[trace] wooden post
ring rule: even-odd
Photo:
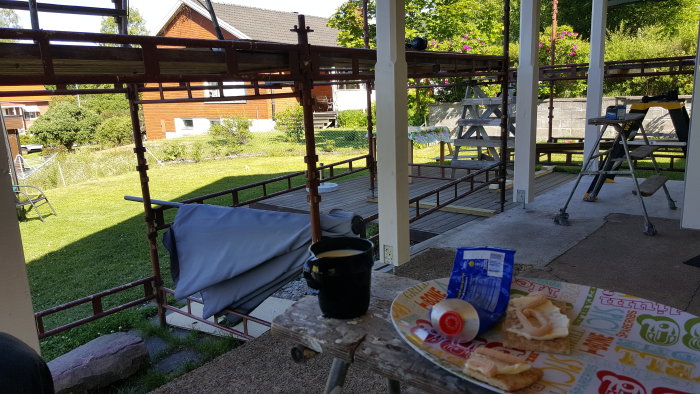
[[[381,127],[381,132],[377,133],[377,153],[379,185],[379,243],[381,258],[386,264],[399,265],[408,261],[410,253],[408,205],[408,154],[406,132],[408,126],[407,115],[407,67],[405,59],[405,7],[404,0],[386,0],[377,3],[377,59],[376,68],[377,122]]]
[[[593,0],[592,7],[591,35],[590,40],[590,54],[587,85],[586,116],[584,147],[584,151],[586,155],[594,151],[594,145],[597,138],[599,126],[587,124],[587,120],[601,115],[604,73],[605,32],[606,28],[607,8],[607,0]],[[584,164],[587,158],[588,157],[584,157]]]
[[[538,62],[539,21],[540,0],[534,0],[520,3],[520,46],[517,85],[518,99],[517,97],[515,152],[513,195],[513,200],[522,203],[531,202],[534,198],[535,145],[536,141],[537,117],[537,100]]]
[[[370,189],[371,197],[375,197],[376,193],[376,144],[373,129],[372,96],[373,84],[371,80],[367,80],[365,86],[366,91],[367,125],[368,151],[369,158],[368,163],[369,171]],[[369,27],[368,14],[368,0],[363,0],[363,34],[364,48],[369,49],[370,47]]]
[[[510,0],[505,0],[504,3],[503,25],[504,23],[503,36],[503,52],[504,62],[502,70],[503,75],[501,81],[502,109],[500,126],[501,130],[500,165],[499,173],[500,205],[500,211],[504,213],[506,200],[506,190],[507,164],[510,158],[508,150],[508,139],[510,135],[510,122],[509,83],[509,73],[510,65],[509,61],[510,29]]]
[[[0,297],[3,301],[0,305],[0,332],[6,332],[16,337],[30,346],[39,353],[40,349],[32,304],[20,231],[11,179],[10,169],[11,161],[8,146],[0,142],[0,235],[0,250],[2,250],[2,259],[0,259]],[[6,132],[4,123],[0,118],[0,131],[4,136]]]
[[[690,123],[689,138],[687,148],[687,154],[685,176],[685,190],[682,207],[682,220],[681,224],[683,228],[700,229],[700,210],[696,208],[699,200],[700,202],[700,103],[700,72],[700,51],[696,56],[692,107]],[[700,43],[700,31],[697,38]]]

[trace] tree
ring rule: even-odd
[[[0,9],[0,27],[5,28],[20,28],[18,17],[14,10],[8,9]]]
[[[33,123],[29,130],[39,141],[46,145],[59,144],[65,146],[67,150],[72,150],[74,144],[84,142],[90,141],[98,123],[98,116],[92,111],[86,108],[78,106],[68,100],[53,100],[47,111]]]
[[[100,123],[95,132],[95,139],[103,145],[121,145],[133,141],[133,134],[131,120],[130,116],[126,115],[120,115],[111,117]]]
[[[20,28],[18,17],[14,11],[10,9],[0,9],[0,28]],[[2,39],[0,42],[11,42],[14,40],[8,40]]]
[[[451,39],[458,39],[466,34],[479,36],[488,42],[501,41],[502,21],[502,2],[497,0],[406,0],[406,36],[409,40],[418,35],[432,41],[443,41]],[[357,47],[363,47],[363,31],[362,0],[349,0],[343,4],[329,20],[328,25],[339,30],[338,42],[340,46]],[[376,16],[376,5],[375,0],[369,0],[368,7],[368,18],[371,22]],[[372,42],[376,34],[376,25],[370,23],[369,32]]]
[[[608,9],[607,30],[615,30],[624,25],[634,34],[640,28],[654,25],[661,26],[668,33],[674,35],[692,24],[694,30],[697,30],[698,7],[700,4],[700,0],[664,0],[660,1],[646,1],[626,4],[614,7]],[[592,0],[559,0],[559,23],[571,25],[575,31],[581,32],[585,37],[590,37],[590,32]],[[551,21],[551,9],[548,17]]]
[[[145,21],[138,11],[135,9],[130,7],[128,10],[128,34],[133,35],[148,35],[149,33],[146,27]],[[118,34],[118,27],[114,17],[105,17],[102,19],[100,31],[101,33],[114,34]]]

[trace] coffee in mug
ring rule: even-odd
[[[321,311],[325,317],[344,319],[348,319],[361,316],[367,312],[370,301],[370,295],[371,273],[374,262],[373,257],[373,245],[371,241],[365,239],[350,237],[327,237],[315,243],[309,248],[311,255],[304,267],[304,276],[310,288],[318,290],[319,304]]]
[[[332,250],[320,253],[315,256],[318,258],[331,258],[346,257],[356,255],[362,253],[362,251],[354,249],[338,249],[336,250]]]

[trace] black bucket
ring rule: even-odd
[[[371,241],[365,239],[349,237],[327,237],[309,247],[311,255],[304,267],[304,276],[310,288],[319,290],[319,305],[324,316],[329,318],[348,319],[358,317],[366,313],[369,306],[370,296],[371,273],[373,264],[373,245]]]

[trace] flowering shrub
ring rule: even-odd
[[[589,58],[590,44],[582,39],[579,33],[572,31],[571,26],[563,25],[558,27],[555,36],[555,50],[554,63],[558,65],[566,64],[587,63]],[[585,79],[575,81],[557,81],[555,84],[555,97],[577,97],[585,95],[586,83]],[[540,36],[538,46],[538,65],[551,65],[551,36],[552,30],[549,26]],[[549,96],[549,83],[541,83],[539,87],[538,97],[543,98]]]
[[[428,50],[460,53],[477,54],[481,55],[486,54],[495,54],[500,53],[500,47],[496,47],[487,43],[487,39],[482,37],[478,34],[472,34],[466,33],[460,37],[444,41],[437,41],[433,40],[428,42]]]
[[[561,64],[584,63],[588,61],[589,51],[589,44],[581,39],[579,33],[573,32],[570,26],[563,25],[558,28],[555,37],[555,64]],[[550,27],[540,34],[538,59],[540,65],[549,65],[551,54],[551,27]]]

